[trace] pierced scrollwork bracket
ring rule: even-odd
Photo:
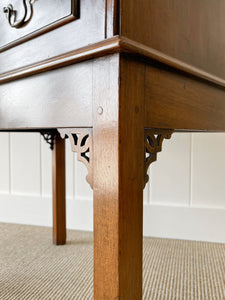
[[[16,29],[23,27],[30,22],[31,19],[33,15],[33,5],[36,0],[28,0],[29,5],[30,7],[30,11],[29,16],[27,19],[28,11],[28,6],[26,0],[21,0],[23,1],[24,11],[23,17],[21,19],[17,20],[17,12],[14,8],[12,4],[10,4],[6,7],[3,8],[3,12],[4,12],[8,20],[9,24],[12,28],[18,28]]]
[[[54,138],[55,140],[56,131],[52,131],[54,130],[50,131],[46,131],[40,132],[44,139],[47,143],[48,144],[50,145],[50,149],[53,150],[54,148]]]
[[[72,151],[77,153],[77,160],[83,162],[86,166],[88,171],[88,175],[86,177],[87,182],[90,184],[91,188],[93,187],[92,170],[92,128],[61,128],[63,129],[58,129],[59,134],[60,132],[61,138],[69,138],[69,139],[71,143],[71,147]]]
[[[163,129],[157,129],[147,128],[146,130],[145,128],[144,139],[144,188],[149,179],[149,177],[147,173],[149,167],[152,162],[156,161],[157,157],[157,153],[162,151],[162,144],[164,139],[170,139],[172,134],[175,130]]]

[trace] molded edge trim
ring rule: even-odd
[[[129,53],[143,58],[152,60],[161,63],[174,69],[195,77],[197,79],[202,79],[212,83],[221,87],[225,87],[225,80],[212,74],[163,53],[147,46],[124,37],[115,36],[100,42],[83,47],[45,60],[0,74],[0,84],[15,80],[21,78],[44,72],[54,69],[83,61],[116,53]]]
[[[137,55],[151,59],[178,70],[182,72],[186,73],[192,76],[200,78],[213,83],[220,86],[225,87],[225,80],[220,77],[218,77],[199,68],[193,66],[168,55],[164,54],[164,53],[147,46],[124,37],[122,37],[121,40],[120,45],[124,52],[132,53]]]
[[[112,38],[104,40],[100,42],[83,47],[48,59],[38,62],[16,69],[0,74],[0,84],[15,80],[21,78],[52,70],[57,68],[67,66],[79,62],[115,53],[119,51],[119,39],[117,36]]]

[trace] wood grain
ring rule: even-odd
[[[181,71],[197,78],[203,79],[207,82],[211,82],[220,86],[225,87],[225,80],[219,77],[172,57],[152,48],[124,37],[115,36],[111,38],[106,39],[98,43],[92,44],[82,48],[50,58],[46,60],[29,65],[4,73],[0,74],[0,84],[32,75],[37,74],[76,63],[116,53],[129,53],[136,56],[137,59],[146,59],[149,63],[154,62],[159,62],[176,70]]]
[[[132,0],[120,0],[120,35],[150,47],[188,64],[225,79],[225,53],[224,55],[225,43],[224,35],[225,21],[224,15],[225,7],[225,0],[219,0],[215,1],[207,0],[190,0],[186,1],[174,0]]]
[[[55,132],[54,146],[52,156],[52,169],[53,191],[53,240],[54,244],[58,245],[62,245],[66,243],[66,215],[65,182],[65,140],[60,138],[59,133]]]
[[[81,11],[80,19],[37,37],[31,41],[22,44],[1,53],[0,58],[0,81],[4,82],[10,78],[14,79],[50,69],[96,56],[102,55],[118,51],[127,51],[162,61],[166,64],[173,65],[179,69],[186,69],[196,75],[224,85],[225,78],[224,35],[225,22],[222,13],[225,8],[225,0],[218,0],[216,7],[211,0],[201,0],[197,2],[192,0],[183,3],[178,0],[166,0],[152,1],[139,0],[127,1],[109,0],[105,1],[83,0],[80,7]],[[115,48],[112,44],[112,50],[102,51],[94,46],[85,49],[89,45],[102,42],[107,38],[115,36],[119,34],[121,41],[120,46]]]
[[[8,7],[9,1],[7,0],[3,0],[1,3],[0,26],[1,30],[0,41],[0,52],[4,51],[10,48],[20,44],[28,41],[38,36],[55,29],[66,24],[75,20],[79,17],[79,0],[71,0],[63,1],[57,0],[43,1],[37,1],[32,4],[33,10],[33,15],[30,10],[30,6],[31,5],[27,4],[28,10],[26,21],[31,15],[29,22],[24,26],[18,29],[12,28],[10,26],[5,15],[2,12],[3,7]],[[12,1],[11,2],[13,5],[13,9],[17,11],[16,20],[20,20],[24,15],[24,10],[23,1]]]
[[[142,299],[142,223],[143,205],[142,201],[143,193],[143,171],[144,129],[143,124],[144,102],[144,69],[143,65],[115,54],[112,58],[99,59],[94,65],[94,100],[93,111],[94,183],[94,291],[95,299]],[[103,114],[97,115],[97,109],[100,105],[103,109]]]
[[[114,53],[120,51],[119,46],[119,41],[118,35],[109,39],[94,44],[88,45],[82,48],[67,52],[55,57],[52,57],[43,61],[37,62],[33,64],[24,66],[8,72],[0,74],[0,84],[26,77],[55,69],[84,61]]]
[[[120,82],[119,103],[120,107],[119,116],[119,197],[120,201],[119,210],[121,220],[119,224],[120,244],[120,262],[119,266],[120,278],[120,299],[142,299],[142,248],[143,226],[143,174],[144,124],[144,86],[145,66],[137,61],[130,59],[125,56],[121,56],[120,69]]]
[[[58,55],[84,47],[88,45],[102,41],[105,37],[105,8],[106,4],[105,0],[101,1],[91,0],[82,0],[80,3],[80,18],[72,22],[65,24],[62,26],[38,36],[33,39],[9,49],[6,51],[0,53],[0,74],[9,71],[39,62]],[[5,19],[3,12],[1,17]],[[46,5],[46,1],[39,1],[42,2]],[[62,3],[66,1],[58,1]],[[65,0],[70,2],[72,0]]]
[[[140,43],[134,41],[124,37],[120,37],[120,52],[130,53],[134,55],[138,58],[138,57],[143,59],[148,60],[149,63],[158,62],[173,68],[177,71],[182,71],[182,72],[193,76],[197,79],[199,78],[223,87],[225,87],[225,81],[224,79],[206,71],[203,69],[198,68],[193,65],[186,63],[185,62],[175,58],[155,49]]]
[[[73,65],[63,68],[18,80],[0,85],[0,129],[22,129],[74,127],[92,127],[92,61],[89,62]]]
[[[164,128],[172,128],[182,130],[200,130],[223,131],[225,130],[225,89],[216,86],[205,82],[196,80],[183,74],[178,73],[161,68],[148,65],[146,68],[145,95],[145,127]]]
[[[118,198],[119,194],[118,189],[118,87],[119,65],[119,55],[115,55],[112,59],[100,59],[93,64],[93,83],[94,87],[93,94],[93,151],[94,155],[93,160],[93,181],[94,203],[94,300],[113,299],[117,299],[119,295],[118,269],[119,261],[119,247],[118,208],[119,210]],[[103,114],[98,116],[97,110],[100,105],[103,109]]]
[[[63,25],[0,53],[0,130],[35,130],[60,128],[93,127],[93,160],[94,220],[94,300],[140,300],[142,296],[142,249],[144,154],[144,127],[183,130],[204,130],[225,131],[225,41],[224,36],[225,20],[223,16],[225,9],[225,0],[218,0],[216,4],[211,0],[188,1],[170,0],[101,0],[81,0],[80,5],[80,19]],[[65,155],[64,142],[57,136],[53,159],[54,239],[57,244],[63,244],[65,240]]]

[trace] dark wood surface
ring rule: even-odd
[[[225,20],[224,16],[225,6],[225,0],[219,0],[215,1],[207,0],[189,0],[185,1],[175,0],[132,0],[120,0],[121,10],[121,24],[120,35],[143,44],[182,61],[225,79],[225,41],[224,36]]]
[[[0,73],[8,71],[44,60],[54,56],[86,46],[89,44],[101,41],[105,38],[105,34],[106,26],[105,21],[106,1],[86,0],[82,0],[80,4],[80,18],[65,25],[50,31],[35,38],[1,53],[0,58]],[[46,5],[49,1],[44,1],[44,5],[48,14],[52,13]],[[0,17],[2,19],[7,23],[4,13],[1,10]],[[28,29],[30,24],[26,25]],[[9,32],[11,29],[9,25]],[[65,0],[69,2],[69,0]]]
[[[65,244],[66,240],[66,210],[65,187],[65,140],[61,138],[59,134],[55,133],[53,153],[52,154],[52,169],[53,191],[53,242],[57,245],[61,245]]]
[[[84,47],[55,56],[40,62],[36,62],[32,64],[21,67],[5,73],[0,74],[0,84],[1,84],[22,78],[53,70],[62,67],[99,57],[100,57],[114,53],[120,52],[120,39],[116,36],[111,38],[110,38],[94,44],[88,45]]]
[[[18,128],[22,129],[33,128],[76,127],[82,126],[87,127],[92,126],[92,61],[74,65],[61,69],[36,75],[0,85],[0,129]]]
[[[192,130],[225,131],[225,88],[216,86],[194,78],[177,73],[172,70],[166,70],[162,68],[153,67],[149,65],[146,67],[145,90],[145,127],[184,129],[187,130]]]
[[[88,128],[89,144],[89,148],[79,153],[81,160],[87,155],[86,159],[89,171],[89,182],[93,183],[94,199],[94,294],[95,300],[133,299],[138,300],[142,299],[142,190],[146,176],[144,171],[145,155],[144,137],[147,129],[148,134],[163,132],[171,133],[175,130],[225,131],[225,63],[224,48],[225,21],[223,14],[225,7],[225,0],[212,1],[208,0],[190,1],[168,0],[149,1],[141,0],[109,0],[105,1],[84,0],[80,2],[80,14],[78,19],[47,32],[4,50],[0,54],[0,130],[42,130],[46,128],[58,128],[69,135],[75,150],[79,133]],[[65,204],[63,200],[64,156],[64,142],[57,138],[53,158],[54,240],[60,244],[65,242]],[[17,35],[22,37],[24,31],[33,32],[33,27],[28,25]],[[9,28],[9,35],[4,36],[5,41],[13,39]],[[155,137],[156,146],[153,153],[161,150]],[[47,4],[44,18],[43,22],[48,19]],[[6,20],[3,13],[0,17],[0,23]],[[57,18],[59,12],[54,12],[51,17]],[[79,146],[84,148],[86,139]]]
[[[220,78],[225,79],[225,65],[224,50],[225,46],[224,37],[224,30],[225,22],[223,16],[223,12],[225,8],[225,0],[218,0],[216,4],[209,0],[203,0],[197,1],[191,0],[184,3],[178,0],[166,0],[152,1],[139,0],[127,1],[109,0],[105,1],[83,0],[80,4],[80,18],[33,39],[28,42],[19,45],[1,53],[0,58],[0,74],[15,69],[39,62],[52,57],[87,46],[111,37],[118,34],[135,42],[138,42],[146,46],[159,51],[176,59],[203,70]],[[4,13],[0,14],[0,21],[8,30],[2,38],[9,38],[13,31],[14,38],[23,35],[24,31],[30,32],[34,30],[33,23],[38,27],[36,20],[21,29],[12,29],[7,23]],[[56,19],[59,12],[49,12],[51,5],[51,1],[44,4],[37,1],[34,5],[40,10],[43,4],[45,8],[44,12],[46,20],[51,18]],[[64,11],[64,16],[68,11],[74,0],[67,0],[62,6]],[[23,1],[14,0],[15,7]],[[3,0],[2,6],[7,5]]]
[[[64,25],[75,20],[79,17],[80,9],[79,0],[70,0],[62,1],[58,0],[42,1],[36,1],[30,6],[29,1],[11,0],[11,2],[8,0],[1,0],[1,9],[0,26],[1,30],[0,41],[0,51],[3,51],[17,45],[27,41],[33,38],[43,34],[56,28]],[[13,8],[16,12],[16,19],[12,16],[7,23],[6,21],[7,15],[5,12],[5,18],[2,13],[3,8],[9,7],[9,3],[12,4]],[[23,24],[18,27],[12,27],[24,18],[26,9],[27,9],[27,14],[24,22],[28,24]],[[11,23],[9,28],[9,21]]]

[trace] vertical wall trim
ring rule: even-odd
[[[152,170],[150,165],[149,171],[148,169],[149,175],[148,173],[149,177],[148,187],[149,191],[149,200],[148,201],[150,206],[152,203],[152,192],[151,181],[151,177],[150,177]]]
[[[76,197],[76,189],[77,191],[76,186],[76,174],[77,164],[77,160],[75,159],[76,153],[73,154],[73,160],[72,158],[73,164],[73,198],[75,201]]]
[[[73,172],[72,173],[73,179],[72,183],[73,182],[72,188],[73,190],[72,189],[73,201],[75,198],[75,193],[76,195],[75,186],[75,160],[76,162],[75,157],[75,153],[73,153],[72,158],[73,169],[72,167]],[[69,144],[70,143],[66,144],[69,145]]]
[[[150,186],[149,181],[146,185],[144,190],[143,191],[143,198],[144,204],[149,205],[150,205]],[[149,171],[148,172],[149,174]]]
[[[192,190],[193,174],[193,133],[190,133],[190,162],[189,179],[189,205],[187,206],[191,207],[192,205]]]
[[[148,181],[147,186],[147,204],[150,205],[150,197],[151,199],[150,190],[150,184]]]
[[[39,136],[39,142],[40,152],[39,150],[40,154],[40,195],[43,196],[43,184],[42,182],[43,178],[42,173],[43,169],[42,168],[42,142],[43,142],[41,138],[41,133]]]
[[[9,194],[13,193],[12,192],[11,185],[12,187],[11,180],[12,169],[11,162],[11,133],[8,133],[8,143],[9,159],[8,163],[9,171],[9,180],[8,178],[9,182]]]

